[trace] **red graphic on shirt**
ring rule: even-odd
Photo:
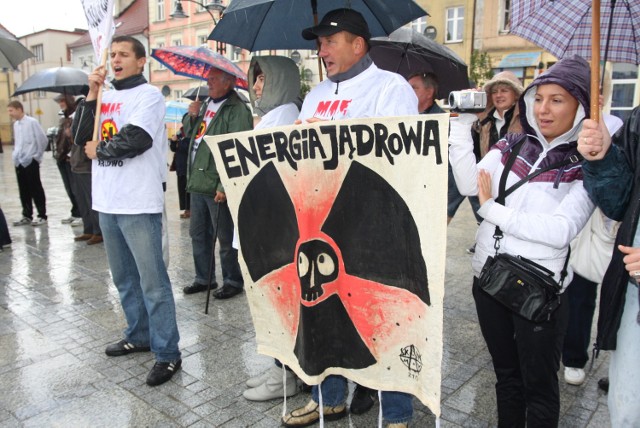
[[[107,141],[111,140],[111,139],[118,131],[117,127],[115,123],[112,119],[108,119],[104,121],[103,120],[101,127],[101,132],[102,140]]]
[[[352,100],[350,99],[348,100],[320,101],[313,116],[313,117],[325,119],[334,119],[339,112],[340,117],[344,117],[349,106]]]
[[[121,109],[122,103],[103,103],[101,106],[101,114],[104,115],[108,115],[112,116],[115,114],[119,114],[121,113]]]
[[[216,114],[216,112],[211,110],[210,110],[205,111],[205,112],[203,120],[201,121],[196,134],[195,139],[196,141],[203,137],[204,134],[208,125]]]

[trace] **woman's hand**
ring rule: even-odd
[[[634,278],[636,281],[640,283],[640,248],[634,247],[630,247],[619,245],[618,248],[625,255],[623,259],[626,269],[629,273],[630,277]]]
[[[489,172],[483,169],[478,169],[478,195],[480,204],[482,205],[488,200],[492,198],[491,189],[491,176]]]

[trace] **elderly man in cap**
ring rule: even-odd
[[[251,130],[253,126],[252,114],[247,106],[242,102],[234,89],[237,77],[216,68],[211,68],[208,74],[209,99],[202,105],[196,127],[190,142],[187,165],[187,191],[190,195],[190,206],[191,212],[190,231],[195,269],[195,281],[183,289],[184,294],[191,294],[207,290],[210,275],[209,268],[215,273],[215,267],[212,261],[212,246],[215,228],[217,228],[217,237],[220,243],[220,256],[223,280],[223,286],[213,295],[218,299],[228,299],[242,292],[244,284],[238,261],[238,251],[232,247],[234,227],[224,190],[212,155],[207,144],[203,140],[204,135],[216,135]],[[217,283],[211,278],[211,289],[217,288]]]
[[[368,26],[361,14],[351,9],[338,9],[326,13],[319,25],[304,30],[302,34],[306,40],[318,39],[319,53],[325,64],[328,78],[315,87],[306,97],[299,116],[300,121],[314,122],[322,120],[412,115],[418,114],[418,101],[412,88],[400,75],[378,69],[368,54],[370,34]],[[283,419],[284,425],[290,427],[307,426],[319,419],[321,410],[325,420],[336,420],[346,416],[346,379],[341,376],[329,376],[321,383],[322,411],[319,406],[319,386],[313,386],[312,399],[308,404],[285,415]],[[405,427],[412,416],[412,399],[409,394],[398,392],[382,392],[382,407],[384,419],[393,427]],[[363,413],[371,407],[376,393],[358,385],[351,406],[351,413]],[[332,105],[339,105],[338,109],[328,109]]]

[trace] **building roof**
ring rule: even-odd
[[[148,0],[135,0],[114,20],[116,27],[115,36],[134,35],[143,33],[148,29],[149,23]],[[92,44],[89,32],[67,46],[70,48],[77,48],[86,46]]]

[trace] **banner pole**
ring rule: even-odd
[[[92,141],[98,141],[100,124],[101,107],[103,87],[105,85],[101,85],[98,92],[96,102],[96,114],[94,120],[94,125]],[[106,67],[107,58],[108,54],[108,50],[109,49],[105,48],[102,53],[101,58],[101,62],[100,66]]]

